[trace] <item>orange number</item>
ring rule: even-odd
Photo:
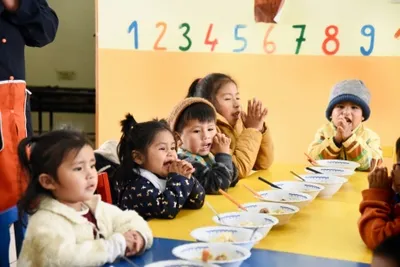
[[[266,32],[264,37],[263,46],[265,53],[270,54],[274,53],[276,49],[276,44],[272,41],[268,41],[268,38],[270,34],[274,27],[273,25],[270,25]]]
[[[337,38],[339,31],[338,27],[335,25],[329,25],[325,30],[326,39],[324,41],[322,45],[322,49],[325,54],[328,55],[335,55],[338,51],[340,47],[340,43],[338,39]],[[328,50],[327,46],[329,42],[333,42],[335,46],[335,48],[331,51]]]
[[[159,22],[156,24],[156,28],[162,27],[162,28],[161,32],[156,41],[154,44],[153,49],[155,50],[159,50],[164,51],[168,49],[165,47],[159,47],[159,44],[161,40],[164,36],[166,32],[167,28],[167,24],[164,22]]]
[[[206,38],[204,43],[207,45],[211,45],[211,51],[213,52],[215,48],[215,47],[218,43],[218,40],[215,38],[214,40],[210,40],[211,36],[211,33],[213,28],[213,24],[210,24],[207,32]]]

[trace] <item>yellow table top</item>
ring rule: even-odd
[[[369,263],[372,256],[370,251],[366,248],[359,235],[357,225],[357,221],[360,216],[358,209],[361,198],[361,191],[368,187],[367,173],[357,173],[349,178],[349,182],[343,185],[341,189],[330,199],[317,198],[310,204],[292,217],[288,224],[280,227],[274,227],[271,231],[255,248],[279,251],[351,261]],[[182,210],[174,220],[150,220],[150,225],[156,237],[194,241],[189,234],[192,230],[199,227],[216,225],[212,220],[213,212],[205,205],[201,210]],[[304,165],[293,165],[275,164],[267,171],[257,172],[242,180],[227,192],[241,203],[258,201],[242,184],[248,185],[257,191],[270,189],[268,185],[258,180],[259,175],[271,181],[295,180],[289,172],[291,170],[304,175]],[[237,207],[222,195],[209,195],[205,198],[220,213],[224,212],[237,211]]]

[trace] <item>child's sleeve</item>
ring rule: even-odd
[[[147,222],[135,211],[131,210],[127,210],[123,211],[117,207],[107,203],[101,202],[104,208],[104,212],[103,216],[107,216],[112,219],[113,231],[119,233],[123,234],[130,230],[138,231],[142,236],[145,242],[144,250],[148,249],[152,246],[153,242],[153,235],[151,230]]]
[[[126,242],[124,236],[120,233],[116,233],[106,239],[101,239],[89,240],[82,242],[78,242],[76,238],[75,233],[70,223],[66,223],[67,220],[60,220],[56,217],[46,215],[39,218],[39,216],[32,217],[29,222],[28,230],[25,238],[23,248],[18,259],[18,266],[30,267],[39,266],[54,266],[58,267],[69,266],[100,266],[108,262],[109,263],[124,255],[126,248]]]
[[[205,190],[206,194],[219,194],[218,191],[220,189],[227,191],[230,186],[233,180],[234,171],[234,167],[232,161],[232,156],[228,154],[223,153],[219,153],[215,155],[215,164],[209,167],[189,158],[184,158],[192,164],[195,169],[195,171],[192,176],[194,176],[198,180]]]
[[[238,171],[238,175],[239,179],[243,178],[249,175],[250,171],[253,169],[256,162],[262,139],[262,133],[256,129],[252,128],[245,128],[239,137],[236,142],[236,146],[232,152],[232,160],[236,167]]]
[[[323,159],[336,159],[339,157],[341,149],[335,144],[333,136],[326,136],[323,130],[323,128],[320,128],[315,135],[314,141],[311,143],[308,149],[308,153],[310,157],[316,160]]]
[[[366,171],[370,169],[372,160],[378,163],[382,160],[382,151],[380,145],[380,140],[379,136],[375,133],[369,130],[369,135],[367,140],[360,136],[357,137],[354,133],[350,138],[346,140],[343,144],[348,161],[349,160],[357,162],[361,165],[358,170]]]
[[[260,147],[255,164],[254,169],[257,170],[266,170],[272,165],[274,158],[274,150],[273,143],[269,127],[265,126],[266,131],[262,134],[262,138]]]
[[[162,192],[156,188],[148,181],[137,183],[133,186],[127,188],[125,191],[120,204],[125,208],[136,210],[143,218],[160,218],[171,219],[175,218],[178,213],[185,203],[193,188],[194,184],[193,179],[188,179],[185,177],[175,174],[171,174],[168,179],[166,185],[166,189]]]
[[[189,209],[200,209],[204,205],[205,195],[205,191],[203,187],[195,177],[190,178],[194,180],[194,185],[192,190],[186,202],[183,207]]]
[[[361,217],[358,224],[359,230],[361,237],[368,248],[373,249],[384,240],[389,237],[400,233],[400,212],[393,212],[393,206],[390,204],[393,193],[387,190],[377,189],[367,189],[362,192],[363,198],[360,207]]]

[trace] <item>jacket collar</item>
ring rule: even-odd
[[[82,224],[87,223],[87,219],[82,216],[76,211],[72,208],[66,205],[51,197],[43,196],[40,201],[39,210],[45,210],[57,214],[74,223],[78,224]],[[93,195],[92,199],[83,203],[88,206],[89,209],[93,214],[96,218],[96,213],[99,202],[100,203],[101,199],[100,195]]]

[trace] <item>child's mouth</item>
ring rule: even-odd
[[[346,122],[348,123],[352,123],[351,119],[347,117],[345,117]]]
[[[233,113],[232,116],[233,118],[238,119],[239,119],[240,115],[240,111]]]
[[[202,150],[210,150],[211,148],[212,143],[211,145],[211,143],[207,143],[207,144],[202,145]]]
[[[169,160],[165,162],[164,161],[163,166],[164,166],[168,168],[172,163],[174,161],[171,160]]]

